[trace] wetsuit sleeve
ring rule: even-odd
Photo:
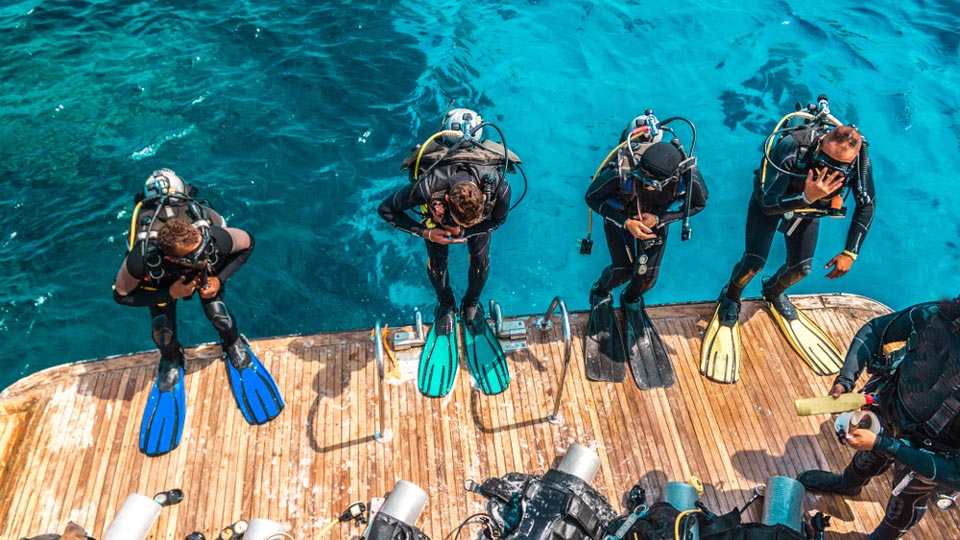
[[[691,174],[691,183],[690,216],[696,215],[704,209],[709,195],[707,188],[698,169],[694,168]],[[666,212],[658,217],[660,227],[683,219],[685,202],[678,211]],[[685,201],[685,194],[680,197]]]
[[[854,194],[856,206],[846,240],[845,249],[853,253],[859,253],[860,249],[873,220],[875,208],[875,187],[874,187],[872,166],[865,149],[861,156],[862,163],[861,169],[858,173],[858,181],[854,186]]]
[[[510,209],[511,189],[509,182],[503,178],[499,183],[495,201],[489,217],[472,227],[467,228],[464,232],[464,237],[469,237],[489,233],[498,228],[506,221]]]
[[[892,457],[899,463],[920,475],[933,481],[940,485],[956,490],[960,489],[960,458],[956,457],[951,459],[941,455],[922,450],[915,449],[904,444],[895,439],[879,436],[874,447],[874,451]]]
[[[620,178],[614,169],[607,169],[589,186],[585,196],[585,200],[588,206],[605,220],[622,229],[627,219],[623,212],[623,208],[614,201],[614,193],[620,189]]]
[[[921,304],[898,312],[889,314],[873,319],[861,328],[854,337],[845,358],[844,364],[833,384],[841,384],[847,392],[852,391],[858,378],[869,365],[876,353],[880,351],[885,344],[906,341],[917,326],[925,326],[926,322],[932,314],[931,309],[936,310],[935,304]]]
[[[220,251],[220,255],[225,260],[213,274],[224,284],[248,259],[254,248],[254,238],[248,233],[240,229],[212,227],[210,233],[217,243],[217,247]]]
[[[115,280],[113,291],[115,301],[122,306],[139,307],[161,304],[172,300],[167,287],[157,289],[150,287],[144,280],[146,273],[146,266],[142,251],[142,241],[137,241],[126,257]]]
[[[415,236],[421,236],[424,228],[419,221],[413,219],[406,211],[427,203],[427,198],[424,193],[423,182],[418,183],[407,186],[391,195],[381,203],[378,209],[379,215],[388,223],[397,229]]]
[[[764,214],[771,215],[779,215],[788,212],[809,207],[812,202],[806,200],[802,191],[798,193],[788,192],[792,176],[781,172],[766,162],[764,166],[767,174],[765,184],[760,195],[760,205]],[[788,171],[795,169],[797,144],[791,135],[780,140],[771,152],[770,159],[778,164],[779,168]]]

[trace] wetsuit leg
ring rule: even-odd
[[[606,297],[615,288],[630,280],[634,270],[634,263],[637,258],[635,239],[629,232],[608,222],[604,222],[604,232],[611,260],[611,264],[604,268],[599,279],[592,289],[595,295],[599,297]]]
[[[469,261],[468,286],[461,303],[466,306],[473,306],[478,304],[483,289],[488,278],[490,265],[489,250],[492,236],[489,232],[468,238]]]
[[[448,260],[449,246],[435,243],[425,239],[425,242],[428,258],[427,270],[430,281],[436,292],[440,304],[450,306],[454,306],[456,302],[454,294],[449,282],[448,267]]]
[[[731,300],[739,301],[743,291],[755,275],[761,271],[765,265],[770,248],[780,220],[780,216],[772,216],[764,214],[758,202],[752,196],[748,205],[745,240],[745,249],[741,260],[735,265],[729,282],[727,286],[727,295]]]
[[[819,228],[819,219],[802,219],[785,238],[787,257],[787,261],[766,284],[763,292],[765,297],[771,298],[780,295],[789,287],[797,283],[810,273],[812,261],[817,241]]]
[[[929,499],[937,485],[919,476],[914,476],[898,494],[891,496],[886,507],[884,518],[880,524],[868,537],[872,540],[895,540],[901,537],[921,520],[926,511]],[[894,468],[893,486],[897,486],[910,473],[909,469],[898,464]]]
[[[636,303],[642,295],[653,287],[657,281],[660,265],[665,251],[668,228],[664,227],[657,231],[659,243],[643,250],[634,263],[632,276],[624,294],[624,301],[631,303]],[[640,262],[645,254],[646,262]]]
[[[181,358],[181,347],[177,338],[176,308],[177,300],[172,300],[160,306],[154,305],[149,307],[152,323],[152,338],[160,351],[162,359],[172,362],[179,362]]]
[[[224,287],[222,284],[219,292],[214,298],[201,300],[205,314],[219,334],[223,345],[228,347],[234,344],[239,338],[239,332],[234,318],[223,301]]]

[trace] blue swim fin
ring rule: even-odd
[[[252,351],[245,337],[241,336],[233,345],[224,348],[223,354],[231,388],[238,407],[248,423],[252,425],[265,424],[280,414],[285,404],[278,388],[270,373]]]
[[[181,358],[176,362],[171,362],[161,358],[158,375],[149,395],[142,417],[139,444],[140,451],[149,456],[158,456],[168,453],[179,445],[185,420],[185,391],[183,379],[185,371],[183,354],[181,350]]]
[[[495,331],[487,322],[481,306],[465,306],[461,312],[464,328],[465,359],[468,369],[482,392],[487,395],[496,395],[506,390],[510,382],[510,377],[505,355]]]
[[[427,397],[443,397],[451,391],[455,382],[458,370],[458,329],[455,307],[451,306],[438,305],[435,311],[435,321],[427,334],[418,369],[418,390]]]

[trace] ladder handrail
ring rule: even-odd
[[[537,326],[543,332],[549,330],[551,326],[550,319],[555,309],[560,308],[563,326],[564,348],[564,360],[563,367],[556,395],[553,411],[547,418],[549,422],[557,424],[561,423],[562,419],[558,416],[566,378],[569,370],[572,348],[572,335],[569,314],[563,299],[558,295],[552,301],[544,317],[537,321]]]

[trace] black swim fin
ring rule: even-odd
[[[626,325],[626,343],[631,371],[635,382],[640,389],[667,388],[675,385],[675,375],[668,355],[664,345],[658,333],[647,315],[642,296],[636,303],[629,303],[624,300],[624,294],[621,292],[620,301],[624,313]]]
[[[584,339],[584,359],[586,376],[590,381],[620,382],[626,379],[626,354],[623,343],[622,333],[615,312],[612,295],[598,296],[593,289],[590,295],[590,301],[591,309]]]
[[[157,456],[170,452],[179,445],[185,420],[185,389],[184,385],[185,361],[182,349],[179,360],[171,362],[161,357],[157,377],[149,395],[142,417],[139,444],[140,451],[149,456]]]

